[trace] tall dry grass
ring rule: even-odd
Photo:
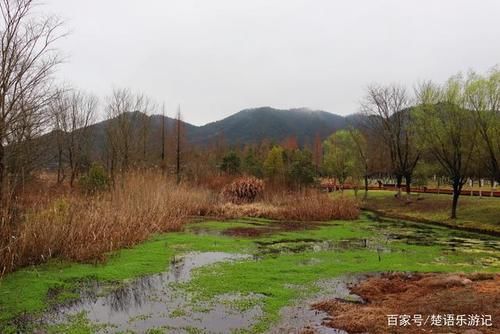
[[[280,191],[268,192],[260,202],[248,204],[236,205],[232,203],[226,203],[222,204],[217,207],[218,214],[223,217],[230,218],[253,217],[265,218],[278,220],[299,221],[326,221],[338,219],[352,220],[358,218],[359,214],[359,205],[355,199],[344,197],[331,198],[326,194],[310,188],[309,190],[300,192],[294,192]]]
[[[90,197],[77,193],[61,196],[47,207],[33,209],[26,213],[20,224],[6,226],[3,232],[3,237],[0,241],[0,276],[17,268],[44,262],[55,257],[62,259],[78,261],[95,261],[102,260],[107,252],[134,245],[143,241],[155,233],[179,230],[189,216],[205,214],[210,211],[215,199],[210,191],[192,188],[186,185],[178,185],[155,172],[142,172],[128,175],[118,183],[115,190]]]
[[[37,195],[26,195],[27,201],[22,203],[28,208],[16,210],[15,223],[4,221],[0,222],[0,277],[21,267],[43,263],[52,258],[75,261],[94,262],[103,260],[110,251],[133,246],[149,238],[152,234],[179,230],[193,216],[215,216],[223,218],[232,218],[249,216],[292,221],[323,221],[335,219],[354,219],[358,217],[359,209],[355,200],[341,197],[332,199],[326,194],[313,190],[298,192],[290,192],[283,188],[273,187],[265,191],[258,203],[238,205],[225,202],[224,196],[220,195],[221,189],[213,190],[200,186],[185,184],[178,185],[158,172],[152,171],[143,171],[128,174],[118,181],[113,190],[92,195],[85,195],[81,192],[56,190],[51,192],[49,196],[43,196],[40,190]]]

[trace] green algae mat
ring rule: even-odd
[[[68,263],[53,261],[44,265],[19,270],[0,281],[0,333],[274,333],[285,315],[284,311],[319,293],[335,294],[341,292],[339,285],[361,275],[394,272],[475,272],[500,273],[500,238],[396,220],[381,220],[367,213],[358,220],[316,223],[276,222],[260,219],[247,219],[231,221],[203,221],[191,224],[182,232],[159,235],[140,245],[109,255],[106,263],[96,265]]]

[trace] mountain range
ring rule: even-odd
[[[295,136],[299,143],[303,144],[312,141],[318,134],[322,139],[334,132],[347,126],[347,118],[327,112],[312,110],[304,108],[300,108],[285,110],[276,109],[269,107],[260,107],[262,108],[246,109],[241,111],[224,119],[201,126],[189,126],[188,139],[194,144],[203,144],[211,141],[218,136],[222,136],[227,143],[236,144],[244,144],[260,142],[264,139],[278,142],[290,136]]]
[[[348,125],[357,123],[362,116],[356,114],[347,116],[343,116],[320,110],[312,110],[307,108],[277,109],[270,107],[261,107],[257,108],[245,109],[221,120],[198,126],[182,121],[186,139],[191,144],[203,146],[212,143],[221,138],[229,145],[238,145],[258,143],[265,139],[278,143],[293,135],[301,145],[312,143],[317,135],[324,139],[331,134],[340,129],[345,129]],[[162,118],[165,122],[167,131],[174,132],[176,120],[172,118],[153,114],[150,118],[151,134],[161,133]],[[101,130],[93,132],[96,137],[105,136],[104,130],[110,119],[96,124],[92,126]],[[105,138],[93,138],[98,142],[103,142]]]
[[[197,126],[186,122],[182,122],[185,138],[190,144],[203,147],[221,140],[226,144],[231,146],[258,143],[265,139],[272,142],[280,143],[291,136],[295,137],[300,145],[311,145],[318,135],[322,140],[339,129],[344,129],[350,124],[356,125],[363,116],[359,115],[340,116],[329,112],[304,108],[297,108],[284,110],[267,107],[258,107],[260,108],[245,109],[221,120],[209,123],[202,126]],[[171,138],[175,131],[176,119],[159,115],[150,115],[149,120],[149,134],[148,147],[158,152],[161,142],[162,120],[166,125],[167,136]],[[90,134],[92,138],[92,155],[100,156],[104,153],[106,144],[106,128],[117,119],[109,119],[90,126]],[[130,120],[132,131],[140,131],[141,123],[144,118],[144,114],[138,112],[126,113]],[[54,152],[47,154],[55,157],[55,145],[52,145]],[[55,139],[54,133],[45,135],[50,138]]]

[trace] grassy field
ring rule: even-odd
[[[441,223],[450,226],[488,231],[500,233],[500,198],[476,197],[461,196],[459,200],[458,211],[458,218],[455,220],[450,219],[451,201],[452,199],[450,195],[425,194],[412,194],[409,202],[404,199],[406,197],[405,193],[402,200],[394,197],[395,191],[380,191],[369,191],[367,199],[363,201],[362,206],[367,209],[377,211],[391,217],[421,220],[425,220]],[[348,191],[344,192],[349,196],[353,196],[353,192]],[[362,191],[357,194],[360,199],[364,196]]]
[[[237,307],[243,308],[258,305],[264,313],[250,329],[238,333],[261,333],[278,320],[280,309],[314,290],[317,280],[335,277],[347,273],[398,271],[439,272],[500,272],[498,253],[484,248],[459,248],[450,253],[442,242],[450,238],[478,237],[468,233],[464,234],[441,227],[425,227],[432,238],[421,243],[419,226],[390,222],[376,222],[365,216],[355,221],[341,221],[312,225],[306,229],[292,230],[267,220],[211,222],[202,222],[189,225],[185,231],[159,235],[140,245],[114,253],[106,263],[101,265],[89,265],[55,261],[42,265],[23,269],[8,275],[0,283],[0,332],[5,333],[15,332],[18,328],[12,320],[23,314],[38,315],[49,307],[78,297],[78,287],[81,282],[96,280],[106,283],[126,282],[137,277],[164,271],[174,256],[191,252],[221,252],[253,255],[251,259],[227,263],[221,263],[197,269],[192,280],[179,286],[184,292],[189,292],[193,303],[212,301],[221,295],[229,293],[241,295]],[[82,315],[68,319],[67,323],[48,326],[33,325],[23,328],[28,332],[34,330],[43,330],[49,333],[93,333],[104,324],[92,324]],[[365,239],[365,247],[350,247],[330,249],[317,249],[308,246],[320,245],[324,242],[338,243]],[[238,231],[257,230],[254,237],[240,237]],[[387,240],[387,233],[400,233],[403,239]],[[406,242],[415,234],[419,234],[418,242]],[[151,333],[169,332],[159,329],[152,329]],[[245,298],[252,295],[263,296],[257,299]],[[379,246],[387,249],[381,253],[377,250]],[[498,242],[498,238],[488,237],[494,242]],[[56,295],[50,292],[59,291]]]

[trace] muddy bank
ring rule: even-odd
[[[396,333],[403,333],[407,334],[429,332],[458,333],[478,333],[491,334],[500,332],[500,274],[493,274],[483,275],[479,274],[463,275],[437,274],[386,274],[379,277],[373,277],[363,281],[351,288],[351,292],[362,298],[363,302],[355,302],[334,297],[313,304],[313,309],[327,313],[331,317],[322,322],[325,326],[344,330],[350,333],[364,333],[368,332],[373,334]],[[471,316],[479,315],[479,320],[471,320]],[[407,314],[410,318],[408,323],[403,326]],[[391,315],[397,315],[396,325],[394,319]],[[491,315],[491,324],[487,319]]]

